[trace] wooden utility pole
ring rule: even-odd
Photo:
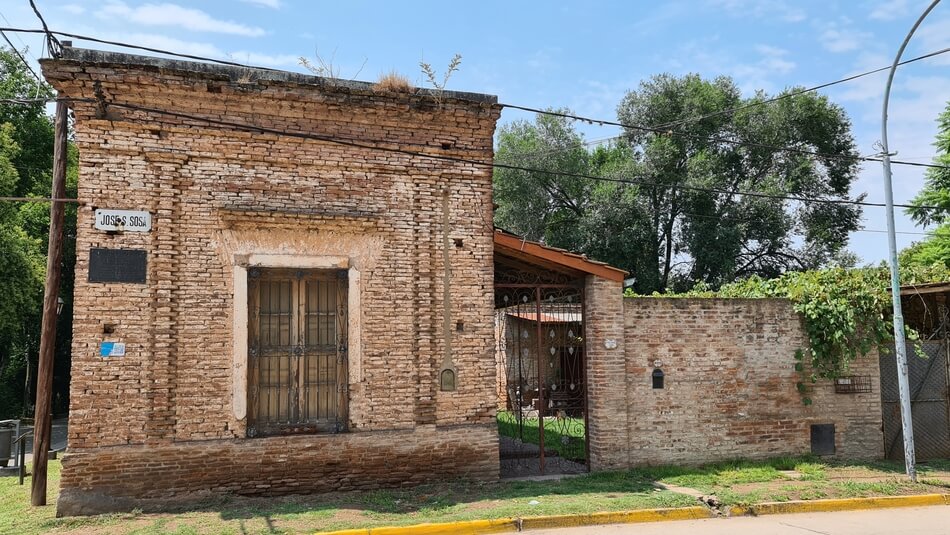
[[[45,506],[47,497],[47,474],[48,454],[51,444],[51,402],[59,291],[62,261],[64,214],[64,203],[58,199],[64,199],[67,155],[67,104],[61,100],[56,103],[55,120],[52,196],[49,232],[47,266],[37,376],[36,400],[34,416],[33,461],[31,484],[31,502],[33,506]]]

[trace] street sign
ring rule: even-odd
[[[148,232],[151,228],[151,217],[150,213],[146,211],[124,210],[97,209],[95,212],[95,228],[99,230],[125,232]]]

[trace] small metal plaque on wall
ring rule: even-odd
[[[145,250],[133,249],[113,249],[95,248],[90,251],[88,282],[119,283],[145,283],[147,272],[147,259]]]
[[[834,455],[836,451],[835,444],[835,424],[813,424],[810,426],[811,438],[811,452],[815,455]]]

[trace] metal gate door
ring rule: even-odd
[[[948,408],[948,344],[946,339],[934,339],[919,342],[923,356],[919,355],[913,342],[907,343],[908,374],[912,406],[912,420],[916,455],[917,459],[945,458],[950,456],[950,412]],[[881,351],[880,362],[882,409],[885,455],[889,459],[904,459],[897,369],[892,345],[890,351]]]
[[[586,375],[584,340],[583,289],[570,285],[540,285],[496,284],[496,350],[503,368],[503,395],[504,407],[499,409],[498,419],[502,476],[517,476],[588,472],[587,450]]]

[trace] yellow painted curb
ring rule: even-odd
[[[492,533],[513,532],[532,529],[574,527],[591,525],[652,522],[675,520],[685,520],[709,518],[714,516],[706,507],[687,507],[685,508],[655,509],[568,515],[557,515],[530,517],[520,519],[508,518],[489,520],[479,520],[443,523],[434,523],[395,527],[361,528],[329,532],[321,535],[433,535],[454,534],[471,535]]]
[[[941,505],[950,505],[950,495],[938,494],[923,495],[859,498],[832,499],[804,501],[774,502],[758,504],[749,506],[734,506],[729,509],[729,516],[753,516],[775,514],[784,514],[818,512],[828,512],[856,510]]]
[[[511,518],[502,518],[490,520],[478,520],[442,523],[432,523],[395,527],[384,527],[351,529],[329,532],[319,532],[323,535],[443,535],[456,534],[469,535],[511,532],[518,532],[518,520]]]
[[[522,531],[534,529],[576,527],[593,525],[637,523],[711,518],[717,515],[706,507],[686,507],[684,508],[654,509],[583,514],[527,517],[521,519],[513,518],[422,524],[398,527],[384,527],[351,529],[329,532],[321,532],[322,535],[445,535],[454,534],[471,535]],[[906,496],[837,499],[764,503],[748,506],[733,506],[729,508],[729,516],[750,516],[815,512],[827,512],[885,508],[943,505],[950,505],[950,493]]]
[[[687,507],[683,508],[655,509],[568,515],[560,515],[528,517],[522,519],[522,530],[550,528],[556,528],[608,524],[639,523],[678,520],[705,519],[714,516],[709,509],[702,507]]]

